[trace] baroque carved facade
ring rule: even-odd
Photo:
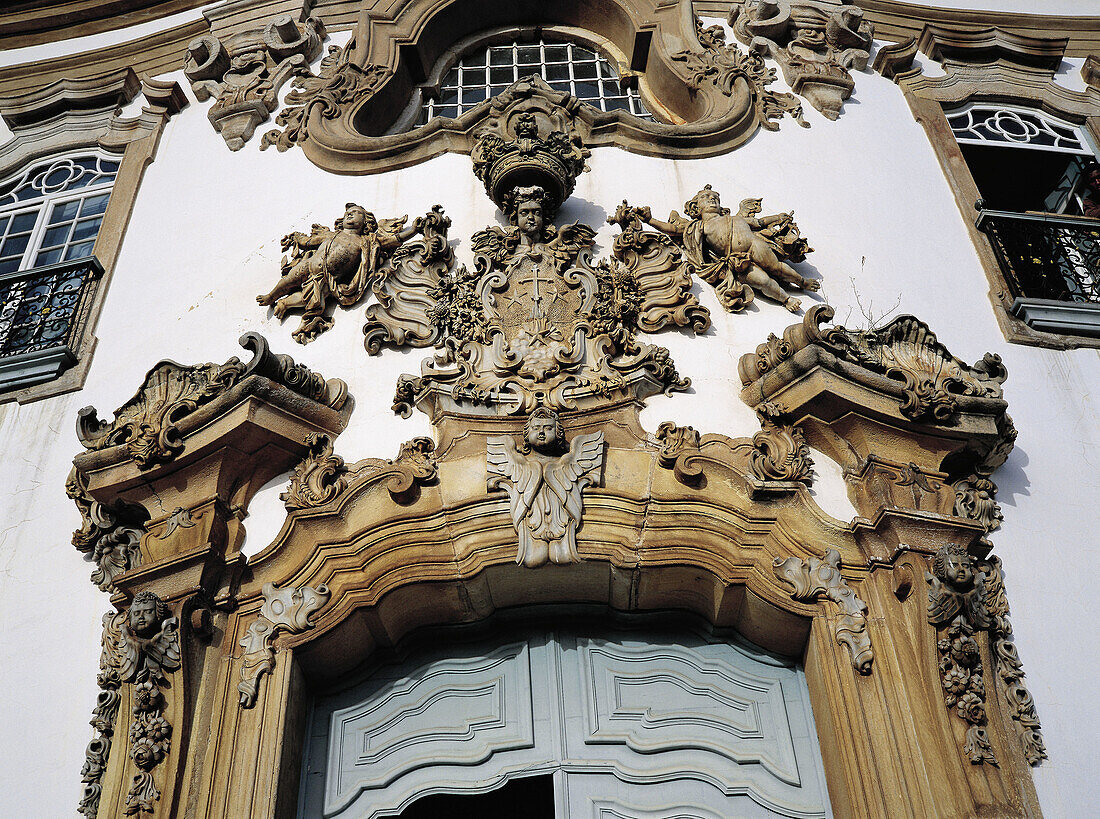
[[[820,209],[808,220],[793,186],[745,184],[734,173],[679,179],[667,191],[613,178],[610,146],[649,158],[715,159],[748,143],[848,125],[879,33],[910,19],[833,0],[733,2],[724,27],[692,4],[614,0],[569,7],[527,31],[529,8],[488,2],[481,22],[437,0],[381,6],[347,1],[259,18],[244,2],[208,10],[172,56],[235,161],[251,150],[272,168],[298,167],[346,193],[309,212],[264,211],[267,236],[223,294],[239,325],[266,328],[240,337],[252,361],[154,364],[108,421],[86,406],[74,418],[81,451],[59,485],[81,516],[71,540],[112,608],[103,616],[98,686],[77,807],[84,816],[294,816],[313,737],[303,740],[313,707],[435,628],[493,628],[499,613],[612,620],[689,614],[717,635],[737,634],[805,683],[833,816],[1041,815],[1031,771],[1048,753],[1009,620],[1010,585],[994,545],[1018,511],[1001,479],[1019,436],[1007,409],[1008,355],[957,356],[953,322],[921,311],[845,328],[826,299],[848,278]],[[615,90],[633,89],[655,117],[606,110],[542,76],[517,76],[463,112],[408,127],[410,107],[432,97],[466,45],[536,42],[543,49],[580,31],[617,67]],[[9,109],[20,141],[47,127],[52,110],[107,123],[100,145],[146,165],[169,118],[183,109],[180,88],[143,78],[144,113],[134,118],[98,109],[137,95],[136,75],[122,74],[106,94],[80,87],[24,92]],[[752,429],[684,425],[677,409],[696,389],[692,381],[733,384]],[[876,67],[908,90],[936,96],[971,69],[949,66],[948,80],[922,82],[911,67],[916,45],[877,46]],[[378,180],[447,153],[473,175],[391,195]],[[1008,36],[925,34],[930,53],[1029,51]],[[645,750],[646,719],[610,731],[595,712],[588,744],[599,745],[620,729],[632,754]],[[244,522],[254,505],[278,524],[263,548],[247,549]],[[392,395],[392,413],[425,426],[395,439],[396,418],[355,418]],[[470,225],[462,187],[492,200],[494,223]],[[825,512],[827,493],[840,485],[853,512],[845,521]],[[702,677],[721,675],[683,650],[661,650]],[[97,395],[125,396],[121,380],[100,379]],[[351,391],[343,379],[363,371],[370,390]],[[273,116],[277,127],[250,144],[254,131]],[[647,402],[669,420],[650,427]],[[641,663],[645,646],[614,660]],[[364,440],[378,456],[353,459]],[[771,87],[779,71],[792,94]]]

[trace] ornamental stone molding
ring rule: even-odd
[[[703,28],[685,1],[652,6],[633,0],[600,0],[594,3],[555,6],[539,30],[542,34],[567,36],[576,28],[590,32],[620,54],[620,73],[629,82],[638,82],[643,99],[661,114],[656,121],[641,120],[622,112],[602,112],[565,93],[553,91],[537,78],[525,78],[502,96],[524,96],[523,107],[536,112],[554,107],[565,110],[574,130],[589,147],[615,145],[643,155],[698,157],[722,154],[742,144],[760,128],[778,129],[778,119],[787,113],[801,121],[801,108],[795,96],[768,89],[775,77],[760,55],[723,42],[721,30]],[[344,173],[368,173],[420,162],[445,151],[473,153],[481,129],[500,115],[500,99],[493,97],[455,119],[441,117],[402,133],[392,133],[397,119],[417,93],[431,93],[424,79],[441,60],[453,58],[447,49],[484,31],[512,25],[534,37],[522,7],[496,0],[481,4],[478,15],[464,14],[443,0],[428,0],[361,16],[346,47],[331,47],[315,75],[297,77],[276,122],[282,129],[265,133],[261,147],[275,146],[281,151],[299,145],[313,162],[326,170]]]
[[[317,17],[307,17],[301,27],[290,16],[283,15],[260,27],[237,33],[222,39],[212,33],[196,38],[188,44],[183,70],[200,102],[215,99],[207,117],[217,132],[221,134],[230,150],[237,151],[250,139],[258,125],[267,121],[278,104],[278,94],[285,82],[293,76],[308,75],[310,63],[319,55],[325,32],[324,24]]]
[[[851,94],[855,84],[850,69],[862,70],[866,67],[874,36],[874,26],[866,20],[862,9],[843,0],[737,0],[730,11],[729,20],[738,39],[754,51],[768,55],[779,63],[786,82],[795,93],[803,97],[828,118],[834,120],[840,115],[843,103]]]
[[[256,703],[262,676],[271,672],[275,665],[275,652],[273,641],[281,630],[295,635],[313,627],[311,616],[328,602],[329,592],[325,586],[296,588],[292,587],[277,589],[273,584],[266,584],[263,588],[264,602],[256,619],[249,625],[247,634],[240,644],[247,651],[242,659],[241,682],[237,685],[241,708],[252,708]]]
[[[840,553],[834,549],[828,549],[823,559],[812,557],[807,561],[793,557],[784,559],[776,558],[773,564],[774,572],[780,580],[791,588],[792,597],[797,600],[811,602],[826,597],[838,606],[841,612],[834,627],[837,642],[845,646],[850,654],[852,666],[861,674],[866,675],[871,672],[874,655],[867,629],[867,606],[846,583],[840,571]]]

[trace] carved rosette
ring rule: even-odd
[[[257,617],[253,620],[240,644],[246,650],[242,660],[241,681],[238,685],[239,701],[241,708],[252,708],[256,703],[262,676],[272,672],[275,666],[274,640],[280,631],[296,634],[313,628],[312,615],[326,604],[330,596],[327,586],[321,585],[315,588],[308,586],[277,589],[272,583],[265,583],[262,588],[264,602]]]
[[[728,16],[736,36],[755,53],[769,56],[778,62],[788,85],[829,119],[838,119],[843,103],[855,88],[850,69],[862,70],[866,67],[874,34],[874,26],[863,19],[863,10],[840,0],[795,0],[789,3],[782,0],[737,0]]]
[[[823,559],[813,557],[807,562],[795,557],[775,559],[773,569],[777,578],[791,588],[792,599],[804,602],[813,602],[825,597],[837,604],[840,609],[835,628],[836,641],[848,649],[853,667],[862,675],[870,674],[874,656],[866,621],[867,606],[846,583],[840,571],[840,553],[834,549],[829,549]]]
[[[162,361],[149,371],[135,396],[116,411],[112,422],[100,420],[94,407],[86,407],[78,413],[77,432],[80,441],[87,450],[101,450],[116,446],[125,446],[127,454],[144,470],[175,459],[184,450],[184,438],[181,428],[187,424],[187,418],[252,374],[263,376],[306,397],[337,409],[344,405],[347,395],[347,385],[337,379],[326,381],[324,377],[295,362],[290,356],[271,353],[265,338],[251,331],[240,338],[241,345],[254,353],[254,358],[246,366],[235,356],[222,365],[208,364],[186,366],[170,361]]]
[[[238,150],[250,139],[258,125],[266,121],[277,106],[279,91],[290,77],[309,75],[309,65],[319,54],[325,34],[324,24],[317,17],[308,17],[300,29],[291,16],[283,15],[264,26],[235,34],[223,41],[210,33],[189,42],[183,70],[200,102],[214,97],[215,101],[208,114],[211,123],[232,151]]]

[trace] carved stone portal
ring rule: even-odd
[[[278,93],[286,81],[293,76],[309,75],[309,64],[319,55],[326,28],[320,19],[309,16],[301,30],[291,17],[285,15],[275,19],[262,28],[252,29],[232,36],[223,41],[210,33],[189,42],[183,70],[199,100],[215,99],[208,116],[216,131],[221,134],[230,150],[237,151],[250,139],[258,125],[266,121],[278,105]]]
[[[583,508],[582,492],[585,486],[598,483],[603,460],[604,437],[602,432],[576,436],[571,443],[567,442],[557,414],[551,410],[540,408],[531,413],[525,426],[523,443],[519,448],[510,437],[492,437],[487,439],[487,456],[488,486],[490,490],[502,488],[509,494],[512,520],[519,536],[517,563],[530,567],[542,566],[549,561],[560,564],[580,562],[576,544],[576,532],[581,523]]]

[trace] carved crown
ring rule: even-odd
[[[516,187],[539,186],[548,193],[548,210],[555,211],[574,189],[577,176],[585,169],[585,160],[591,154],[573,129],[569,112],[554,105],[548,111],[544,94],[549,89],[537,78],[532,77],[517,82],[494,103],[494,114],[484,128],[477,133],[472,154],[475,175],[482,181],[489,196],[502,210],[506,210],[506,197]]]

